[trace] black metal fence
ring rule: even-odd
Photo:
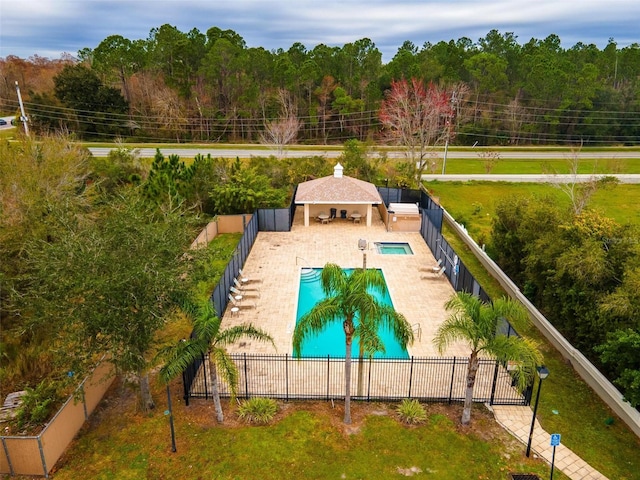
[[[455,251],[441,234],[443,212],[441,207],[434,202],[425,194],[428,200],[422,204],[426,206],[422,208],[423,218],[426,220],[422,222],[421,234],[436,259],[441,261],[441,265],[445,267],[445,274],[456,291],[461,291],[473,294],[485,301],[490,301],[490,298],[457,255]]]
[[[244,232],[233,255],[211,296],[212,301],[217,315],[221,318],[228,304],[228,293],[233,285],[233,279],[238,276],[239,270],[243,267],[258,234],[259,216],[254,214],[250,221],[246,224]]]
[[[428,402],[462,402],[465,398],[468,359],[459,357],[448,358],[438,357],[421,358],[413,357],[409,359],[366,359],[361,362],[356,359],[352,361],[351,393],[353,399],[368,401],[393,401],[405,398],[413,398]],[[239,378],[237,395],[244,398],[265,397],[287,400],[300,399],[344,399],[344,358],[327,357],[299,359],[286,355],[233,354],[232,358],[238,370]],[[531,389],[520,393],[513,385],[513,377],[505,366],[491,359],[481,359],[476,378],[473,401],[504,405],[526,405],[530,402]],[[188,405],[189,398],[209,398],[212,392],[209,359],[204,357],[193,368],[186,371],[191,388],[189,392],[185,391],[185,399]],[[230,396],[228,385],[218,377],[218,388],[221,396]]]
[[[362,364],[354,363],[354,379],[361,367],[366,378],[366,391],[356,391],[357,384],[351,387],[356,399],[372,400],[416,398],[426,401],[461,401],[464,397],[464,378],[460,377],[466,369],[467,359],[434,357],[405,360],[381,359],[367,360],[366,375]],[[241,373],[241,396],[267,396],[275,398],[338,398],[343,395],[344,382],[337,373],[344,368],[344,359],[336,358],[294,359],[290,356],[234,355],[234,359]],[[485,301],[490,301],[489,297],[441,234],[443,211],[424,191],[379,187],[379,191],[386,205],[392,202],[414,202],[419,204],[423,218],[421,234],[436,259],[446,267],[445,274],[456,291],[472,293]],[[296,206],[293,201],[287,209],[259,209],[249,222],[234,254],[211,297],[217,314],[221,317],[228,304],[228,292],[250,252],[259,231],[290,231]],[[474,390],[474,400],[499,404],[529,404],[531,387],[527,391],[514,395],[509,372],[493,360],[482,360],[478,375],[481,379]],[[210,396],[208,362],[203,358],[190,366],[182,375],[186,403],[192,397],[206,397]],[[498,328],[497,334],[519,335],[506,320]],[[227,387],[222,383],[219,388],[223,395],[229,395]],[[400,387],[390,392],[389,382],[399,383]],[[442,387],[442,378],[449,378],[448,387]]]

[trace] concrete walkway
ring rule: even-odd
[[[527,446],[531,426],[532,412],[531,408],[526,406],[494,406],[490,407],[494,413],[496,421],[505,429]],[[568,448],[561,444],[556,449],[554,468],[561,471],[573,480],[608,480],[606,477],[593,468]],[[551,465],[553,449],[550,445],[551,435],[542,429],[536,418],[532,440],[532,454],[543,458]]]

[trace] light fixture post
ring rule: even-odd
[[[535,422],[536,415],[539,401],[541,388],[543,380],[547,378],[549,374],[549,370],[545,366],[537,367],[537,374],[539,378],[539,384],[535,402],[534,407],[531,425],[528,441],[526,452],[526,456],[529,457],[530,455]]]
[[[358,247],[363,253],[363,270],[366,270],[366,255],[367,245],[368,243],[366,239],[359,239],[358,242]]]

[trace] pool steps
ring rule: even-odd
[[[302,268],[301,271],[301,281],[305,283],[310,283],[316,281],[320,276],[320,270],[318,269],[306,268]]]

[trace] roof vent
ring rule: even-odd
[[[337,163],[335,167],[334,168],[334,178],[342,178],[343,176],[343,168],[340,163]]]

